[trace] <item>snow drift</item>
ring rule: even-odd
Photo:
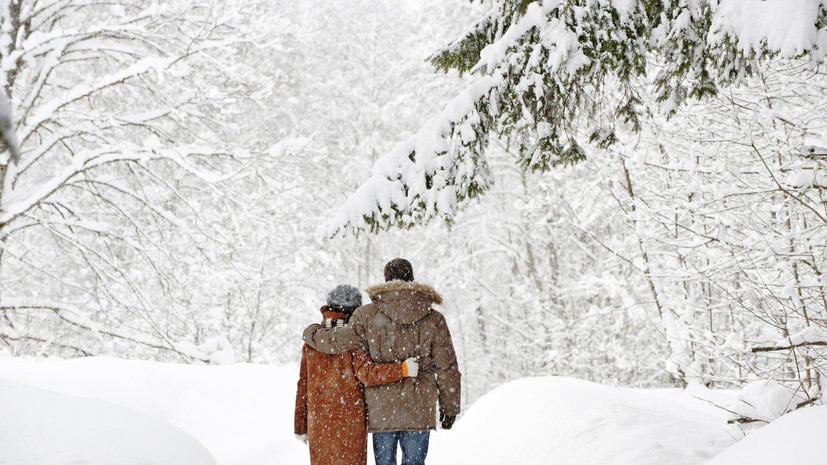
[[[827,452],[827,443],[824,439],[824,434],[827,429],[827,406],[819,406],[796,411],[786,415],[756,431],[715,457],[704,465],[749,465],[807,464],[824,463]]]
[[[473,463],[479,465],[497,465],[517,463],[521,465],[545,465],[551,463],[587,465],[663,465],[697,464],[711,457],[735,441],[721,411],[678,391],[658,391],[618,388],[570,378],[544,377],[518,380],[494,390],[475,403],[452,431],[437,434],[430,455],[432,464]]]
[[[109,403],[52,392],[0,378],[0,464],[21,465],[57,465],[74,464],[97,465],[216,465],[215,460],[203,445],[188,434],[161,419]]]
[[[309,463],[307,448],[293,437],[293,414],[298,367],[290,368],[243,364],[219,366],[199,366],[99,357],[71,360],[51,360],[34,362],[0,358],[0,377],[66,394],[115,404],[131,411],[151,416],[185,431],[203,445],[220,465],[268,465]],[[96,447],[105,447],[108,436],[103,436],[98,443],[90,441],[73,445],[91,456],[96,456]],[[0,422],[6,425],[28,420],[25,410],[13,416],[6,415],[6,407],[0,407]],[[16,440],[43,441],[45,438],[29,438],[11,428],[12,436],[2,435],[10,444]],[[0,465],[5,460],[11,465],[20,465],[6,455],[6,449],[0,445]],[[189,465],[185,462],[166,461],[165,465]],[[5,386],[0,386],[0,398],[6,398]],[[134,437],[141,447],[147,446],[139,437]],[[108,461],[107,465],[133,462]],[[129,453],[122,456],[131,459]]]
[[[310,463],[307,447],[293,438],[293,408],[298,368],[255,365],[198,366],[102,358],[37,362],[0,357],[0,465],[62,465],[67,463],[171,465],[265,465]],[[827,428],[827,407],[815,407],[788,414],[737,442],[743,435],[739,427],[727,424],[728,413],[699,398],[711,399],[720,406],[737,400],[733,392],[710,391],[698,385],[686,391],[618,388],[570,378],[547,377],[522,379],[497,388],[471,406],[451,430],[433,433],[428,463],[434,465],[469,463],[480,465],[571,463],[581,465],[648,465],[733,464],[820,463],[827,454],[827,446],[820,437]]]

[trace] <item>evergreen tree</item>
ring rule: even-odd
[[[439,69],[471,73],[478,78],[412,137],[396,146],[374,166],[373,176],[350,198],[332,224],[332,234],[342,229],[376,231],[394,226],[408,227],[440,218],[452,222],[458,206],[488,190],[492,180],[485,152],[491,131],[505,139],[517,155],[517,162],[526,169],[543,170],[584,160],[587,142],[604,148],[616,142],[619,131],[641,131],[641,119],[657,111],[673,114],[686,99],[714,96],[723,88],[745,82],[763,59],[809,57],[813,66],[824,60],[827,42],[824,30],[827,10],[822,2],[803,0],[783,4],[776,2],[659,1],[561,0],[550,1],[498,0],[489,12],[461,37],[435,53],[430,60]],[[657,106],[644,104],[644,93],[652,93]],[[784,33],[793,28],[797,34]]]

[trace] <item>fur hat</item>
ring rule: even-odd
[[[332,308],[340,310],[344,313],[349,314],[351,313],[362,304],[361,292],[356,288],[352,286],[344,284],[341,284],[328,293],[327,298],[327,305]]]
[[[408,260],[401,258],[395,258],[387,263],[384,269],[384,273],[385,281],[387,282],[395,280],[400,280],[406,282],[410,282],[414,281],[414,276],[412,266]]]

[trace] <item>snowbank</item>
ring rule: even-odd
[[[759,429],[709,461],[704,465],[767,465],[790,464],[808,464],[823,463],[827,457],[827,443],[824,439],[824,435],[827,430],[827,405],[799,410],[786,415]]]
[[[60,465],[80,463],[87,465],[216,465],[215,461],[208,451],[190,435],[160,419],[108,403],[53,392],[0,378],[0,463],[18,465]]]
[[[724,420],[724,412],[681,393],[670,394],[658,391],[617,388],[569,378],[545,377],[519,380],[498,388],[477,401],[451,431],[436,433],[429,457],[433,465],[465,463],[484,465],[520,464],[525,465],[557,463],[561,464],[600,465],[697,464],[713,456],[734,442],[732,432]]]
[[[0,378],[13,380],[65,394],[103,401],[157,418],[185,431],[206,447],[219,465],[265,465],[309,463],[307,448],[293,438],[293,413],[298,368],[272,367],[257,365],[198,366],[96,357],[83,359],[34,362],[0,358]],[[0,446],[0,461],[18,465],[14,460],[9,461],[4,448]],[[92,453],[93,442],[76,445],[85,452]],[[4,409],[0,408],[4,422],[8,421]],[[5,397],[5,386],[0,388],[0,397]],[[166,464],[175,464],[187,462],[167,461]],[[122,463],[110,460],[109,464]]]

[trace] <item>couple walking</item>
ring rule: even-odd
[[[412,265],[406,260],[398,258],[387,263],[384,271],[385,283],[367,288],[372,303],[362,306],[359,289],[341,284],[328,294],[326,306],[322,307],[323,323],[310,325],[303,333],[304,343],[296,401],[294,431],[299,439],[309,442],[311,465],[365,465],[367,460],[367,431],[373,434],[373,450],[377,465],[396,465],[397,444],[402,451],[402,465],[423,465],[427,454],[430,431],[436,429],[437,405],[442,429],[450,429],[460,410],[460,375],[450,334],[443,315],[431,307],[442,303],[442,298],[432,287],[414,281]]]

